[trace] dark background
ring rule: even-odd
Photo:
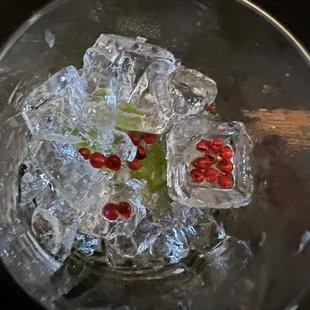
[[[274,16],[292,32],[293,32],[300,41],[310,50],[310,0],[296,0],[292,1],[282,0],[257,0],[253,2],[258,4]],[[49,2],[48,0],[0,0],[0,43],[3,44],[16,29],[24,21],[34,12]],[[0,263],[0,310],[18,310],[26,308],[33,310],[42,310],[42,308],[36,305],[13,281],[1,263]],[[298,310],[310,310],[310,293],[303,301]]]

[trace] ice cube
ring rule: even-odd
[[[204,75],[200,72],[196,70],[192,69],[188,69],[181,65],[176,71],[172,81],[172,86],[170,90],[170,94],[173,101],[173,105],[176,115],[182,118],[186,116],[194,115],[204,111],[207,105],[209,105],[213,103],[217,95],[217,87],[215,81]]]
[[[198,210],[198,214],[196,216],[196,220],[194,225],[189,226],[185,227],[187,239],[193,248],[203,253],[210,251],[220,245],[226,236],[223,227],[219,225],[211,215],[203,210]]]
[[[32,154],[40,166],[46,173],[49,177],[57,192],[60,195],[69,203],[71,207],[83,213],[87,213],[89,209],[93,204],[101,202],[101,198],[105,202],[103,197],[107,194],[109,189],[108,184],[113,175],[109,170],[100,170],[92,168],[89,162],[85,161],[72,145],[62,145],[48,141],[42,141],[32,140],[29,147]]]
[[[149,216],[148,218],[144,218],[139,224],[135,230],[132,237],[135,242],[137,246],[137,254],[140,254],[151,247],[155,242],[157,238],[160,234],[161,233],[161,229],[159,223],[153,222],[153,221]]]
[[[166,228],[164,223],[161,223],[162,227],[162,232],[151,247],[151,252],[154,257],[158,260],[162,260],[169,264],[173,264],[178,262],[187,256],[189,252],[189,248],[185,234],[181,225],[176,224],[172,221],[167,223]]]
[[[252,147],[252,142],[246,131],[245,126],[239,122],[232,122],[228,123],[212,121],[206,117],[200,116],[192,116],[177,123],[168,134],[167,141],[167,160],[168,164],[167,173],[167,181],[171,198],[189,206],[197,208],[228,208],[248,205],[251,200],[251,196],[253,189],[253,179],[251,174],[250,159],[250,154]],[[232,188],[228,189],[221,188],[218,183],[209,183],[205,181],[199,184],[192,182],[189,173],[193,168],[191,164],[194,159],[198,157],[204,156],[204,154],[196,150],[196,144],[202,139],[208,140],[213,138],[217,138],[222,139],[224,145],[229,145],[233,150],[233,156],[231,160],[234,167],[232,174],[233,183]]]
[[[133,143],[127,133],[114,129],[105,130],[103,127],[98,133],[98,137],[96,142],[94,144],[102,153],[106,155],[115,154],[120,158],[122,162],[128,161],[130,162],[134,160],[137,151],[137,147]]]
[[[86,99],[84,93],[85,84],[78,72],[72,65],[55,74],[44,83],[30,93],[26,99],[23,110],[22,115],[25,120],[30,131],[34,135],[38,135],[47,139],[55,140],[62,139],[64,135],[67,137],[72,133],[79,122],[85,105]]]
[[[119,111],[116,120],[118,126],[127,129],[158,134],[162,133],[168,125],[170,120],[169,115],[172,115],[173,107],[168,88],[171,79],[171,75],[176,69],[174,63],[163,60],[155,60],[142,72],[141,77],[136,76],[137,80],[136,84],[131,87],[130,95],[124,94],[122,90],[121,77],[119,79],[115,84],[120,86],[119,87],[117,94],[120,93],[123,99],[118,105]]]
[[[125,183],[115,182],[110,189],[108,197],[108,201],[114,203],[124,202],[128,202],[131,206],[131,217],[128,219],[123,219],[121,216],[118,221],[114,222],[110,222],[102,217],[102,220],[99,234],[103,238],[110,240],[114,239],[118,236],[131,236],[136,229],[139,224],[143,219],[146,215],[146,210],[141,201],[141,191],[145,186],[145,182],[132,179]],[[99,213],[102,214],[102,211]]]
[[[21,198],[21,203],[26,203],[32,200],[39,194],[44,190],[49,183],[50,180],[42,170],[32,162],[28,160],[27,160],[23,163],[24,167],[23,175],[21,178],[20,184]]]
[[[135,80],[133,73],[139,70],[143,70],[150,61],[155,58],[167,59],[174,61],[173,55],[167,51],[154,45],[148,44],[138,38],[136,40],[116,35],[112,35],[102,34],[97,40],[93,47],[89,48],[84,55],[84,60],[83,75],[87,81],[89,93],[93,93],[97,88],[111,88],[112,76],[111,68],[114,63],[118,63],[120,66],[123,65],[122,71],[124,71],[124,91],[127,85],[131,83]],[[134,64],[132,58],[137,58],[137,65]],[[129,53],[133,54],[128,57]],[[114,73],[116,73],[114,66]]]
[[[47,251],[53,255],[59,260],[63,260],[67,257],[71,250],[76,233],[78,224],[78,217],[76,212],[63,200],[54,200],[52,204],[43,204],[35,209],[32,218],[32,230],[41,246]]]
[[[84,57],[84,64],[83,75],[87,81],[88,85],[88,92],[92,93],[97,89],[107,89],[107,97],[111,105],[117,105],[117,109],[116,126],[130,130],[136,130],[144,132],[162,133],[167,125],[167,117],[172,109],[168,89],[171,73],[175,71],[175,60],[172,54],[166,50],[159,47],[146,43],[141,40],[134,40],[114,35],[101,35],[94,46],[87,51]]]
[[[89,256],[93,255],[95,251],[98,246],[99,239],[98,236],[84,234],[82,233],[77,233],[75,237],[74,244],[74,249],[80,253],[81,253],[86,256]]]

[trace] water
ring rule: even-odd
[[[199,254],[203,260],[217,252],[226,253],[228,239],[223,228],[212,215],[212,209],[245,206],[250,202],[253,183],[250,166],[251,142],[242,123],[235,122],[227,123],[213,121],[204,110],[215,101],[217,93],[216,82],[200,72],[182,66],[169,51],[145,42],[143,38],[132,39],[113,35],[101,35],[93,46],[86,51],[82,73],[70,66],[55,74],[44,83],[31,92],[25,100],[22,115],[29,129],[28,155],[25,159],[20,183],[22,211],[30,215],[30,229],[42,248],[61,263],[77,253],[90,260],[99,262],[110,268],[122,270],[157,270],[183,262],[190,257]],[[219,138],[232,149],[234,170],[232,174],[233,184],[231,189],[220,188],[218,184],[193,184],[189,176],[192,161],[201,153],[195,149],[198,140]],[[137,147],[127,133],[131,130],[156,134],[156,142],[148,144],[144,140],[139,145],[146,150],[146,159],[140,160],[141,169],[133,171],[126,165],[136,159]],[[95,169],[89,160],[83,158],[78,151],[82,147],[94,152],[100,152],[107,158],[112,155],[119,158],[121,166],[116,169],[107,168]],[[130,215],[119,214],[114,218],[109,218],[104,211],[108,203],[116,204],[117,208],[124,202],[130,205]],[[182,272],[185,267],[177,267],[173,272]]]

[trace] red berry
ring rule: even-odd
[[[223,147],[223,142],[222,140],[218,138],[215,138],[210,141],[210,149],[217,153],[220,152]]]
[[[103,154],[98,152],[95,152],[91,154],[89,160],[90,158],[90,163],[94,168],[98,168],[99,169],[104,167],[105,165],[105,160],[106,160],[104,155]]]
[[[208,168],[205,172],[204,174],[205,178],[206,181],[210,183],[214,183],[218,179],[219,175],[219,171],[213,168]]]
[[[152,144],[157,140],[157,136],[155,134],[147,133],[143,133],[142,138],[147,144]]]
[[[221,171],[222,172],[226,174],[228,174],[232,172],[233,170],[233,166],[232,162],[226,160],[222,160],[218,163],[218,167]]]
[[[131,216],[132,207],[131,206],[128,202],[120,202],[119,205],[119,212],[125,219],[129,219]]]
[[[139,170],[141,168],[141,164],[139,160],[137,158],[135,159],[131,162],[127,162],[128,169],[129,167],[132,170]]]
[[[135,132],[129,132],[128,135],[131,139],[134,145],[137,146],[140,144],[141,140]]]
[[[201,139],[203,140],[201,140],[197,143],[196,148],[199,151],[204,152],[210,150],[209,141],[207,140]]]
[[[215,104],[211,104],[206,106],[206,111],[209,112],[213,112],[215,109]]]
[[[108,220],[114,221],[118,219],[119,213],[119,206],[117,204],[111,203],[107,203],[103,208],[102,213],[104,217]]]
[[[87,148],[80,148],[78,151],[82,157],[86,160],[88,160],[90,156],[91,153],[89,149]]]
[[[137,150],[136,158],[141,160],[145,158],[146,156],[146,150],[142,147],[138,147]]]
[[[232,150],[229,146],[226,146],[221,150],[220,155],[224,160],[230,160],[233,155],[233,151]]]
[[[106,157],[105,164],[107,168],[114,171],[118,171],[121,167],[121,161],[119,157],[115,155],[108,155],[110,156]]]
[[[204,175],[203,171],[201,171],[197,169],[193,169],[192,171],[191,169],[190,176],[193,183],[202,183],[204,180]]]
[[[232,175],[221,175],[218,179],[218,183],[222,188],[227,189],[232,188],[233,184],[233,180],[231,176]]]
[[[212,165],[214,161],[211,158],[207,157],[198,157],[200,158],[196,158],[192,163],[193,166],[198,169],[204,170],[208,168]]]

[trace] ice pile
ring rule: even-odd
[[[199,114],[215,100],[217,89],[215,82],[198,71],[181,66],[171,53],[164,49],[147,43],[141,37],[135,40],[115,35],[101,35],[95,44],[85,54],[82,75],[72,65],[56,73],[29,94],[25,101],[22,113],[30,132],[28,145],[29,151],[24,163],[20,180],[20,201],[22,206],[31,208],[31,229],[40,245],[57,259],[64,260],[73,250],[90,257],[95,251],[100,253],[106,263],[113,268],[159,268],[167,264],[177,263],[193,251],[205,253],[218,246],[225,237],[225,232],[206,208],[225,208],[249,204],[252,185],[248,157],[250,142],[242,123],[219,123]],[[197,139],[220,136],[232,146],[234,151],[234,188],[227,190],[194,184],[188,182],[188,165],[196,151],[193,146]],[[146,181],[128,169],[127,164],[136,158],[137,147],[128,135],[129,130],[158,134],[165,134],[157,145],[163,154],[167,151],[168,171],[159,176],[162,184],[167,179],[169,195],[165,187],[152,192]],[[77,152],[83,146],[93,152],[99,152],[106,156],[117,155],[121,161],[121,168],[118,172],[107,169],[95,169]],[[131,213],[129,218],[120,217],[111,221],[103,215],[103,206],[110,202],[117,204],[125,201],[131,205]],[[152,166],[149,177],[155,179],[156,167]],[[153,160],[150,155],[147,164]]]

